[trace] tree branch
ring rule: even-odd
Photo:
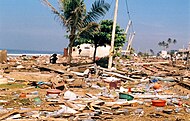
[[[48,6],[54,14],[58,15],[61,19],[61,21],[62,19],[65,25],[67,23],[64,16],[60,14],[60,12],[59,11],[54,8],[56,7],[53,7],[51,3],[47,0],[41,0],[42,2],[43,4],[44,2],[44,5]]]

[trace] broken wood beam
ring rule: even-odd
[[[56,72],[62,74],[68,73],[65,71],[65,70],[53,68],[54,67],[50,67],[43,65],[35,65],[40,69],[45,69]]]
[[[125,72],[117,70],[110,70],[106,68],[101,67],[97,67],[97,69],[104,70],[102,71],[114,72],[122,74],[127,74]]]
[[[143,63],[134,63],[132,64],[136,66],[149,65],[162,64],[169,64],[169,61],[166,61],[162,62],[155,62]]]
[[[123,75],[113,72],[103,72],[110,75],[113,75],[120,78],[126,79],[132,81],[137,81],[137,80]]]

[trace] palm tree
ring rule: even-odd
[[[169,48],[169,43],[165,43],[165,49]]]
[[[172,39],[170,38],[168,38],[167,42],[170,44],[172,41]]]
[[[93,4],[91,10],[88,12],[86,12],[86,7],[84,3],[84,0],[59,0],[59,11],[53,7],[51,3],[48,2],[48,0],[42,0],[51,10],[59,19],[63,26],[67,27],[67,32],[69,32],[68,39],[69,37],[69,56],[68,63],[71,64],[72,56],[72,48],[75,41],[83,31],[94,30],[96,30],[98,27],[100,25],[94,22],[100,18],[100,17],[105,15],[108,10],[109,10],[110,6],[109,4],[104,2],[104,0],[96,0]]]
[[[151,48],[150,51],[151,55],[154,55],[154,52]]]
[[[157,44],[161,47],[162,46],[162,42],[160,42]]]
[[[173,41],[173,44],[176,44],[177,42],[177,40],[175,38]]]

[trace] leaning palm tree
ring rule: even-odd
[[[153,49],[150,49],[150,52],[153,57],[154,53]]]
[[[43,3],[49,7],[54,14],[56,14],[59,19],[63,25],[67,28],[67,32],[69,32],[68,39],[69,37],[69,56],[68,63],[71,64],[72,56],[72,48],[75,41],[83,31],[94,30],[98,29],[99,24],[98,24],[94,22],[100,18],[100,17],[105,15],[108,10],[109,10],[110,6],[109,4],[104,2],[104,0],[96,0],[92,5],[92,7],[90,11],[88,12],[86,12],[86,7],[84,3],[84,0],[59,0],[59,10],[58,10],[54,7],[52,5],[48,0],[42,0]]]
[[[159,42],[158,44],[160,47],[163,46],[162,42]]]

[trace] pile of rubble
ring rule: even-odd
[[[13,119],[22,120],[80,120],[84,121],[103,120],[164,120],[168,119],[177,121],[182,120],[190,120],[190,91],[189,87],[190,83],[190,71],[184,66],[182,61],[177,62],[175,65],[171,65],[169,60],[149,59],[144,60],[139,58],[128,61],[130,60],[121,59],[115,63],[116,68],[109,70],[96,65],[97,64],[85,64],[78,66],[71,67],[65,66],[60,63],[66,60],[65,58],[59,57],[59,64],[48,64],[48,57],[38,56],[40,57],[31,57],[23,56],[21,57],[9,57],[7,64],[0,64],[0,120],[15,120]],[[90,61],[86,60],[84,61],[88,62]]]

